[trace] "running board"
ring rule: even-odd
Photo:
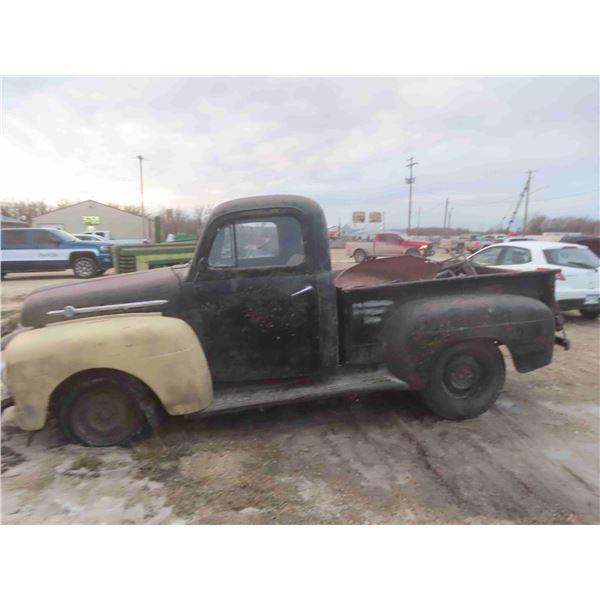
[[[306,382],[290,382],[271,384],[267,383],[259,385],[254,384],[215,390],[213,402],[205,410],[187,416],[189,418],[198,418],[212,414],[242,410],[253,407],[258,407],[298,402],[355,393],[366,393],[391,390],[402,391],[409,389],[406,383],[397,379],[386,370],[381,369],[376,371],[343,372],[322,380]]]

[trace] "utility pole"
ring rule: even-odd
[[[409,197],[408,218],[407,235],[410,235],[411,224],[412,208],[412,187],[415,180],[413,176],[413,167],[419,163],[414,162],[414,157],[411,156],[407,161],[407,165],[406,165],[409,169],[409,177],[405,178],[405,182],[409,185]]]
[[[451,221],[452,213],[454,209],[455,208],[450,208],[448,214],[448,229],[452,228],[451,227]]]
[[[445,203],[444,217],[443,232],[444,236],[446,233],[447,226],[448,220],[448,198],[446,198]]]
[[[146,237],[145,210],[144,212],[144,200],[143,177],[143,171],[142,162],[144,159],[142,155],[138,155],[136,158],[139,160],[140,178],[140,183],[141,205],[142,229],[142,238],[145,239]]]
[[[525,234],[527,229],[528,217],[528,211],[530,195],[531,181],[532,175],[534,171],[530,170],[528,172],[528,179],[526,185],[525,207],[523,227],[523,234]]]
[[[418,211],[417,228],[420,229],[420,222],[421,210],[421,206],[420,208],[419,206]]]

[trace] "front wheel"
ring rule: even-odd
[[[406,255],[411,256],[419,256],[421,255],[418,249],[412,248],[411,248],[406,251]]]
[[[90,257],[80,257],[73,260],[72,266],[75,277],[80,278],[92,278],[96,276],[98,272],[96,261]]]
[[[487,411],[494,403],[502,390],[505,379],[505,366],[503,356],[494,342],[490,340],[473,340],[458,343],[442,351],[438,357],[431,372],[429,383],[422,394],[425,403],[433,412],[446,419],[459,420],[477,417]]]
[[[125,374],[109,372],[101,372],[85,376],[84,374],[69,385],[58,400],[58,419],[61,429],[67,438],[72,442],[89,446],[109,446],[124,445],[145,434],[158,424],[160,413],[155,401],[146,387],[138,380]]]
[[[353,255],[354,259],[357,263],[361,263],[367,260],[368,257],[366,253],[363,249],[357,249],[354,253]]]
[[[600,314],[600,309],[582,309],[579,311],[582,318],[590,320],[594,320],[597,319]]]

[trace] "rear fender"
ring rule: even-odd
[[[58,386],[73,375],[93,369],[112,369],[132,375],[149,387],[170,415],[182,415],[203,410],[213,401],[212,381],[204,352],[193,330],[182,320],[151,313],[130,315],[113,315],[60,323],[27,331],[14,338],[5,349],[6,374],[10,390],[15,400],[17,420],[23,430],[37,430],[44,426],[51,396]]]
[[[465,340],[488,339],[507,346],[511,353],[515,367],[520,372],[526,372],[545,366],[551,362],[553,353],[555,329],[553,312],[548,306],[536,299],[517,295],[500,294],[472,296],[466,295],[448,296],[409,302],[401,306],[389,316],[384,343],[386,363],[391,372],[415,389],[423,389],[427,384],[430,370],[438,353],[448,346]]]

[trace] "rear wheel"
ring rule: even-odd
[[[160,413],[155,401],[146,387],[136,379],[124,374],[108,372],[83,376],[77,379],[69,385],[58,400],[58,418],[62,431],[71,442],[91,446],[105,446],[124,445],[145,434],[158,425]]]
[[[97,275],[98,271],[96,262],[93,258],[89,257],[78,257],[73,260],[72,267],[75,277],[80,278],[91,278]]]
[[[366,253],[363,249],[358,249],[354,252],[353,256],[355,260],[357,263],[361,263],[365,261],[368,257]]]
[[[582,309],[579,311],[582,318],[590,320],[594,320],[597,319],[600,314],[600,309]]]
[[[456,344],[442,351],[437,359],[431,372],[430,380],[422,395],[427,406],[438,415],[448,419],[459,420],[477,417],[485,412],[494,404],[502,389],[505,378],[505,366],[503,357],[495,343],[490,340],[473,340]]]

